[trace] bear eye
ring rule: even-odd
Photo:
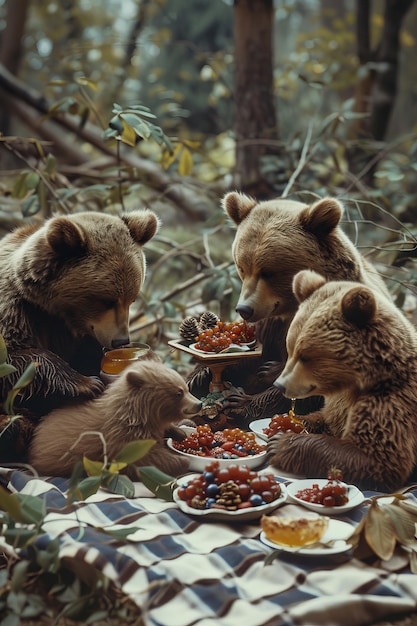
[[[267,280],[273,277],[274,273],[273,271],[265,270],[261,270],[260,275],[261,278],[265,280]]]
[[[116,305],[116,301],[114,300],[104,300],[102,301],[103,307],[107,310],[109,310],[115,307]]]
[[[304,355],[299,355],[298,358],[299,361],[303,363],[308,363],[312,360],[311,359]]]
[[[184,394],[183,390],[179,390],[178,392],[177,390],[176,397],[181,398],[182,398]]]

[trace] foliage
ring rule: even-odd
[[[14,415],[13,405],[16,398],[20,391],[28,385],[33,379],[37,365],[35,361],[34,363],[29,364],[23,373],[16,382],[8,393],[3,403],[3,411],[8,415]],[[3,337],[0,333],[0,378],[7,376],[17,371],[16,368],[7,362],[7,358],[8,354],[6,345]],[[3,434],[4,430],[0,432],[0,436]],[[9,422],[10,425],[13,422]]]
[[[0,612],[7,617],[11,626],[19,624],[19,620],[38,617],[52,614],[48,603],[43,600],[46,590],[60,608],[60,615],[90,623],[96,620],[109,617],[117,619],[119,623],[131,621],[132,617],[125,602],[121,602],[107,578],[93,567],[83,562],[81,571],[76,562],[59,559],[59,540],[47,538],[46,542],[38,541],[45,533],[43,526],[47,514],[45,502],[42,497],[18,493],[10,493],[0,486],[0,510],[4,512],[0,519],[1,528],[0,533],[10,548],[9,553],[16,555],[9,560],[7,567],[0,568]],[[129,467],[136,470],[138,479],[158,497],[172,501],[172,491],[176,482],[174,478],[151,466],[137,467],[132,465],[146,454],[155,442],[151,440],[128,443],[113,461],[96,462],[84,457],[82,464],[76,465],[69,482],[66,507],[77,507],[77,502],[83,501],[101,488],[128,498],[134,497],[134,485],[128,477],[118,473]],[[116,540],[123,540],[137,529],[130,525],[127,529],[95,528],[100,532],[106,533]],[[111,596],[103,603],[102,597],[111,591]],[[86,524],[80,522],[80,533]],[[39,587],[43,590],[39,596]]]
[[[417,521],[417,499],[413,496],[411,500],[401,493],[390,496],[376,496],[372,497],[366,513],[362,518],[351,538],[353,547],[353,553],[357,558],[364,559],[374,554],[384,561],[389,561],[392,557],[397,546],[403,548],[412,573],[417,573],[417,541],[415,537],[415,532]]]

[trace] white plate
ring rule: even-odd
[[[235,511],[230,511],[219,509],[196,509],[187,505],[187,503],[178,497],[178,488],[173,491],[173,499],[177,504],[181,511],[190,515],[199,517],[208,521],[215,521],[240,522],[254,520],[259,518],[264,514],[270,513],[282,505],[287,499],[286,486],[281,483],[281,493],[280,497],[270,503],[260,506],[243,509],[239,509]],[[182,486],[200,474],[192,474],[179,479],[178,484]]]
[[[349,500],[345,505],[332,507],[327,507],[323,505],[308,502],[296,497],[296,493],[301,490],[307,488],[312,487],[313,484],[317,484],[321,487],[327,484],[328,480],[326,479],[320,479],[311,478],[307,479],[294,481],[287,486],[287,492],[292,501],[302,506],[318,513],[327,515],[342,514],[362,504],[365,499],[364,495],[356,486],[343,484],[347,487],[348,491],[347,493]]]
[[[275,543],[269,540],[263,531],[260,535],[260,541],[275,550],[281,550],[302,555],[315,556],[328,556],[345,552],[349,550],[352,545],[347,541],[354,532],[354,528],[351,524],[330,518],[328,526],[320,541],[320,545],[316,545],[301,547],[290,547]],[[326,542],[333,542],[327,546],[322,544]]]
[[[256,434],[257,436],[266,441],[268,440],[268,436],[263,432],[263,429],[268,427],[270,422],[272,418],[270,416],[269,418],[259,419],[251,422],[249,425],[250,430]]]
[[[186,457],[189,461],[189,470],[194,471],[203,472],[208,464],[214,460],[218,461],[220,467],[226,467],[232,464],[242,465],[246,465],[252,469],[258,468],[266,463],[266,450],[260,454],[230,459],[219,459],[209,456],[199,456],[191,454],[178,450],[174,447],[172,437],[167,440],[167,446],[174,452]],[[188,435],[194,430],[192,427],[182,427]],[[257,442],[263,445],[263,440],[262,442]]]
[[[256,345],[256,341],[249,344],[231,344],[226,348],[218,352],[213,351],[209,352],[202,350],[196,347],[197,344],[195,343],[189,345],[189,348],[199,353],[206,354],[220,355],[235,352],[248,352]]]

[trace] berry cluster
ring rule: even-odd
[[[259,474],[252,470],[248,466],[231,464],[228,468],[220,468],[218,461],[212,461],[206,467],[204,472],[194,478],[188,483],[178,488],[178,497],[192,507],[198,509],[204,509],[208,508],[228,510],[235,510],[259,506],[276,500],[281,494],[281,487],[272,474]]]
[[[328,474],[328,482],[320,488],[318,484],[313,484],[311,488],[306,488],[299,491],[295,494],[297,498],[310,503],[320,504],[326,507],[333,507],[342,506],[349,501],[347,489],[346,485],[340,482],[342,479],[342,474],[340,470],[332,468]]]
[[[196,348],[205,352],[213,352],[218,353],[227,348],[232,344],[239,345],[252,342],[255,338],[255,333],[254,326],[249,325],[243,321],[227,322],[218,321],[215,326],[203,330],[195,337],[196,343]]]
[[[285,432],[290,431],[296,433],[300,433],[305,430],[303,423],[295,417],[292,411],[288,413],[274,415],[271,419],[270,423],[267,427],[263,429],[263,433],[269,437],[271,437],[279,432]]]
[[[173,441],[172,446],[177,450],[198,456],[225,459],[233,459],[255,455],[265,451],[267,446],[257,443],[254,433],[242,431],[238,428],[229,429],[213,432],[208,424],[198,425],[195,430],[182,441]]]

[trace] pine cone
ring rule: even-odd
[[[202,329],[212,328],[213,327],[217,324],[219,320],[218,316],[214,313],[209,311],[205,311],[201,316],[199,320],[199,324]]]
[[[179,334],[185,339],[193,343],[200,332],[200,329],[196,318],[192,317],[189,317],[184,319],[181,323],[179,327]]]
[[[216,504],[224,506],[228,510],[238,510],[238,505],[242,502],[241,497],[239,493],[239,486],[231,480],[226,483],[222,483],[219,487],[220,492],[216,498]]]
[[[195,509],[203,510],[206,508],[207,500],[206,498],[202,499],[196,496],[194,496],[191,501],[191,504],[192,508],[197,508]]]

